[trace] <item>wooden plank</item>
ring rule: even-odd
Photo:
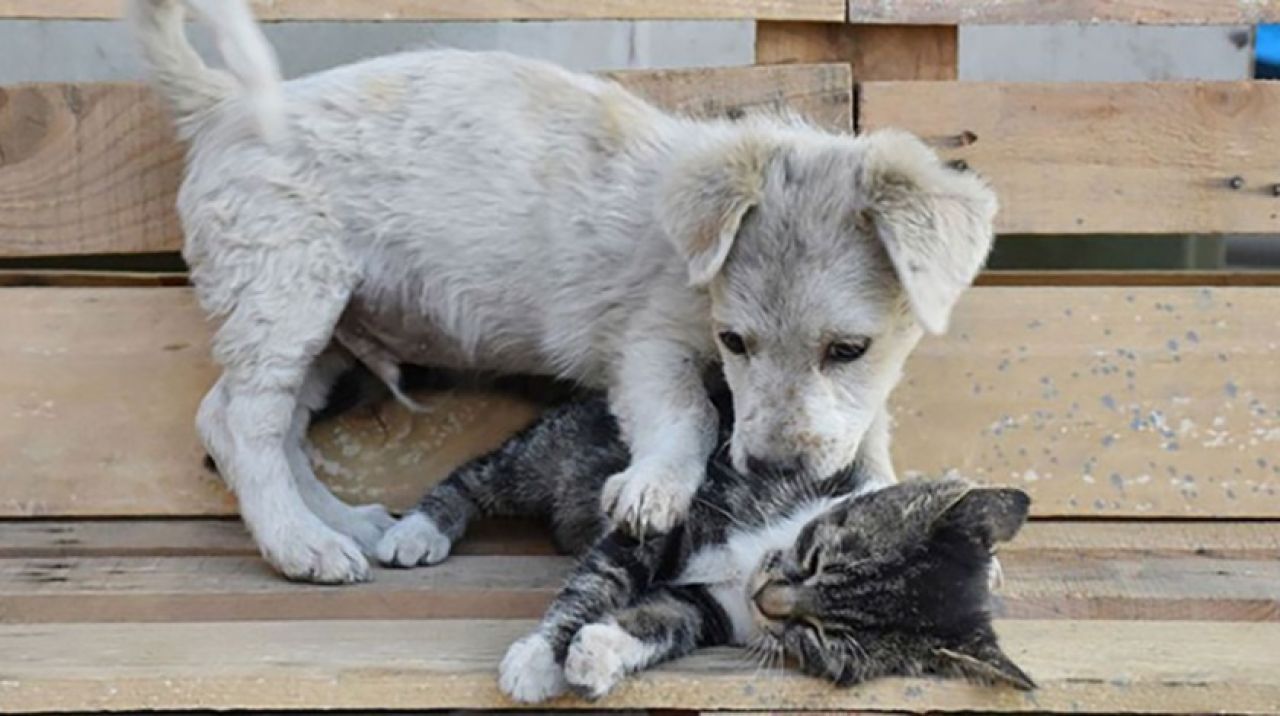
[[[840,22],[845,18],[844,0],[594,0],[588,3],[575,0],[472,0],[462,3],[451,0],[251,0],[255,11],[261,21],[305,20],[364,20],[368,21],[459,20],[662,19],[729,19],[820,20]],[[115,19],[121,16],[121,0],[0,0],[0,18],[67,19]]]
[[[1207,25],[1256,24],[1280,21],[1280,3],[1275,0],[1063,0],[1048,2],[1041,0],[848,0],[850,21],[860,23],[943,24],[1096,24],[1109,23],[1132,24]]]
[[[762,22],[757,24],[756,62],[765,65],[824,62],[846,62],[850,64],[854,81],[923,80],[955,80],[958,74],[958,32],[955,26],[869,25],[837,25],[826,23],[798,23]]]
[[[1274,370],[1274,352],[1280,348],[1280,319],[1274,310],[1273,288],[1126,288],[1122,289],[985,287],[973,290],[962,302],[947,338],[926,339],[907,364],[906,377],[891,399],[895,414],[894,453],[900,473],[936,475],[952,472],[991,483],[1016,483],[1031,492],[1038,515],[1251,517],[1273,516],[1280,507],[1280,468],[1274,458],[1280,436],[1280,373]]]
[[[181,232],[173,207],[184,155],[157,99],[141,85],[114,83],[91,84],[49,84],[0,87],[0,257],[51,254],[136,253],[175,250]]]
[[[0,520],[0,558],[155,557],[256,556],[258,550],[241,522],[232,519],[142,520],[24,520]],[[488,555],[551,555],[555,553],[549,533],[542,525],[523,520],[482,521],[471,526],[466,537],[452,548],[452,554],[461,556]],[[1246,535],[1222,534],[1220,540],[1208,535],[1202,540],[1215,546],[1215,553],[1246,559],[1251,553],[1241,551],[1246,541],[1255,546],[1266,543],[1253,540],[1251,531]]]
[[[496,688],[495,668],[508,643],[532,629],[533,623],[519,620],[428,620],[153,624],[53,624],[0,626],[0,710],[7,712],[196,709],[408,709],[511,708]],[[1270,713],[1280,701],[1280,624],[1172,622],[1034,621],[1003,621],[996,625],[1005,649],[1041,686],[1033,694],[970,685],[960,681],[886,679],[842,690],[790,672],[762,674],[744,663],[741,651],[711,649],[638,676],[596,704],[567,697],[551,706],[569,708],[794,709],[1016,712]]]
[[[787,67],[736,67],[695,70],[633,70],[604,73],[647,100],[670,111],[697,117],[737,117],[757,113],[774,113],[786,109],[798,112],[819,126],[836,131],[852,131],[852,87],[848,66],[811,62]]]
[[[1147,557],[1202,557],[1212,559],[1259,560],[1280,559],[1280,522],[1248,521],[1147,521],[1033,520],[1022,529],[1016,540],[1001,547],[1001,553],[1059,557],[1073,555],[1099,559],[1139,559]],[[162,557],[256,556],[258,551],[239,520],[224,519],[28,520],[0,520],[0,558]],[[554,552],[547,529],[531,521],[497,520],[474,523],[463,541],[454,546],[453,554],[463,556],[521,555],[550,555]]]
[[[1280,377],[1273,365],[1280,335],[1274,288],[1138,287],[1104,291],[1089,287],[980,287],[962,300],[949,337],[926,339],[906,367],[906,378],[893,395],[896,463],[902,475],[958,473],[992,483],[1016,482],[1032,493],[1039,516],[1264,518],[1280,516],[1280,467],[1274,453],[1280,434]],[[219,483],[204,470],[191,421],[200,397],[214,377],[207,355],[208,329],[186,288],[0,288],[0,424],[1,516],[229,515],[234,507]],[[438,409],[428,416],[412,416],[395,405],[353,413],[315,430],[320,474],[348,499],[382,501],[400,510],[414,503],[427,486],[468,457],[495,445],[534,415],[531,406],[508,397],[443,394],[431,398]]]
[[[1149,270],[1145,271],[1109,270],[1048,271],[1030,270],[996,270],[983,272],[975,283],[982,286],[1223,286],[1280,286],[1280,271],[1261,270],[1247,271],[1169,271]]]
[[[977,277],[976,284],[982,286],[1280,286],[1280,271],[1268,270],[1002,270],[986,270]],[[181,272],[139,272],[135,271],[47,269],[43,270],[0,269],[0,287],[101,287],[188,286],[188,274]]]
[[[1002,207],[997,222],[999,232],[1019,234],[1176,233],[1276,233],[1280,228],[1280,176],[1273,170],[1280,161],[1280,85],[1265,82],[1077,83],[871,83],[860,85],[858,128],[897,126],[923,135],[951,160],[961,161],[990,179],[1000,195]]]
[[[456,556],[434,567],[414,570],[378,570],[374,581],[344,589],[286,582],[257,556],[211,557],[0,558],[0,623],[218,621],[231,620],[537,618],[551,600],[573,562],[568,557],[527,556]],[[1015,618],[1125,619],[1280,622],[1280,559],[1242,560],[1186,557],[1098,558],[1088,555],[1046,554],[1010,551],[1002,557],[1006,580],[992,608],[997,616]]]
[[[7,456],[0,464],[0,515],[214,515],[234,513],[234,503],[217,477],[202,467],[203,451],[194,434],[193,415],[216,373],[208,356],[210,331],[188,288],[46,289],[0,289],[0,366],[0,453]],[[434,411],[417,417],[396,409],[358,411],[317,430],[319,469],[341,493],[367,500],[384,500],[401,508],[413,505],[426,485],[465,460],[493,448],[534,416],[533,407],[514,398],[480,394],[442,393],[429,398]],[[379,459],[393,453],[396,463]]]
[[[430,568],[410,570],[377,570],[375,581],[343,589],[286,582],[259,557],[188,557],[0,559],[0,623],[217,621],[228,620],[539,618],[555,594],[573,562],[565,557],[508,556],[470,557],[458,556]]]
[[[139,84],[25,84],[0,90],[0,257],[172,251],[180,249],[181,233],[173,207],[182,169],[183,150],[174,140],[168,118],[156,98]],[[852,91],[847,67],[807,65],[771,68],[738,67],[734,68],[617,72],[616,79],[662,107],[698,116],[731,116],[788,107],[821,125],[847,131],[852,125]]]

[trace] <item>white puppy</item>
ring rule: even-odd
[[[343,583],[368,577],[366,557],[390,519],[380,507],[348,508],[318,483],[301,449],[310,410],[322,401],[332,378],[354,357],[397,389],[400,363],[561,376],[607,390],[633,454],[631,466],[608,483],[604,503],[615,519],[636,531],[669,529],[686,512],[714,442],[716,416],[701,384],[705,366],[722,359],[736,405],[732,459],[741,470],[802,469],[818,479],[858,457],[891,481],[885,401],[922,329],[943,331],[954,302],[978,271],[991,245],[995,197],[978,178],[948,170],[918,139],[891,131],[858,138],[825,133],[793,120],[697,121],[664,113],[608,81],[504,54],[437,51],[383,57],[281,84],[272,53],[241,0],[132,0],[132,17],[155,79],[191,149],[178,201],[192,281],[205,310],[222,320],[213,351],[224,372],[198,411],[198,431],[241,503],[243,516],[266,558],[290,578]],[[184,7],[211,24],[231,73],[205,67],[183,36]]]

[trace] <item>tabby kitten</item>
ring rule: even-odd
[[[605,401],[596,399],[559,406],[498,450],[459,468],[385,535],[377,551],[385,565],[408,566],[440,562],[475,515],[544,517],[551,523],[558,548],[583,556],[536,630],[511,646],[500,667],[500,689],[519,702],[539,702],[572,689],[592,699],[607,693],[626,675],[707,645],[743,644],[771,657],[784,656],[805,672],[846,686],[879,676],[938,674],[1031,689],[1034,682],[1000,651],[987,609],[989,568],[995,543],[1011,539],[1026,518],[1030,498],[1019,490],[976,488],[960,481],[910,482],[875,490],[864,484],[857,465],[820,484],[798,475],[741,475],[715,456],[688,519],[672,532],[639,540],[610,529],[598,499],[605,479],[628,463],[629,456]]]

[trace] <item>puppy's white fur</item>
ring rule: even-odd
[[[198,431],[240,500],[243,515],[267,558],[289,577],[342,582],[367,577],[366,552],[386,521],[378,508],[338,510],[296,450],[314,394],[322,394],[335,365],[358,358],[395,388],[400,363],[557,375],[606,389],[633,453],[633,464],[609,484],[607,508],[636,531],[667,529],[685,513],[714,442],[716,417],[700,381],[705,365],[722,357],[738,411],[732,458],[800,464],[817,478],[860,457],[891,481],[884,401],[921,329],[942,330],[955,299],[976,273],[990,246],[995,197],[978,179],[948,171],[917,139],[889,131],[861,138],[831,135],[790,120],[696,121],[665,114],[608,81],[504,54],[436,51],[379,58],[281,84],[269,49],[240,0],[133,0],[131,15],[159,87],[191,147],[178,206],[186,234],[184,253],[203,308],[222,320],[213,349],[225,372],[200,408]],[[182,36],[183,6],[211,21],[233,74],[205,67]],[[829,342],[870,337],[871,349],[856,363],[834,366],[823,358]],[[738,331],[751,345],[749,356],[721,355],[714,338],[719,330]]]

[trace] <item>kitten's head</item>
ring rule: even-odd
[[[1020,490],[981,488],[956,480],[907,482],[845,501],[808,523],[790,549],[766,555],[751,585],[753,606],[760,623],[764,649],[783,652],[806,672],[846,686],[880,676],[944,675],[1032,690],[1034,683],[999,648],[988,610],[990,565],[995,544],[1012,538],[1026,519],[1031,499]]]

